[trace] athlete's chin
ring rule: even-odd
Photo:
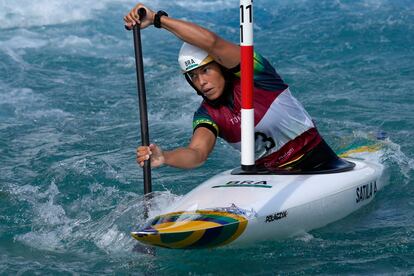
[[[218,99],[223,94],[221,93],[214,92],[210,92],[203,95],[208,99],[208,100],[213,101]]]
[[[211,96],[205,95],[205,96],[208,100],[213,101],[219,98],[219,96]]]

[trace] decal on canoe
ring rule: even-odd
[[[244,180],[240,181],[230,181],[226,183],[227,184],[213,186],[212,188],[217,188],[236,187],[246,187],[265,188],[272,188],[272,186],[267,184],[267,181],[259,181],[247,180]]]
[[[232,213],[216,211],[201,210],[192,212],[176,212],[163,215],[153,218],[142,230],[130,233],[134,238],[145,244],[154,245],[169,248],[184,249],[209,248],[224,245],[231,242],[239,237],[246,228],[248,221],[245,217]]]
[[[360,186],[356,188],[356,203],[359,203],[365,200],[369,199],[376,194],[377,190],[377,186],[376,181],[374,181],[367,184]]]
[[[250,220],[251,219],[255,218],[258,216],[256,212],[255,212],[253,208],[249,210],[241,208],[232,203],[229,207],[217,207],[210,209],[205,209],[208,210],[218,212],[223,212],[230,213],[242,216]]]
[[[286,210],[281,212],[276,213],[266,216],[265,223],[268,223],[276,221],[287,217],[288,213],[288,211]]]
[[[343,153],[339,154],[339,157],[344,158],[351,157],[355,154],[364,153],[378,152],[377,151],[381,150],[382,146],[382,144],[378,143],[377,144],[365,146],[361,146],[357,148],[353,149],[351,149]]]

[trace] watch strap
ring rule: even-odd
[[[168,18],[168,14],[164,11],[161,10],[157,12],[154,17],[154,23],[153,21],[154,27],[159,28],[161,28],[161,17],[163,16],[167,16]]]

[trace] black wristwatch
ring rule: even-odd
[[[167,16],[168,18],[168,14],[164,11],[161,10],[157,12],[154,17],[154,23],[153,21],[154,27],[159,28],[161,28],[161,17],[163,16]]]

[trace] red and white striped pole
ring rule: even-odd
[[[255,145],[254,132],[254,119],[253,96],[253,36],[253,0],[240,0],[240,34],[241,56],[241,85],[242,93],[241,116],[241,169],[247,171],[253,171],[255,162],[254,149]]]

